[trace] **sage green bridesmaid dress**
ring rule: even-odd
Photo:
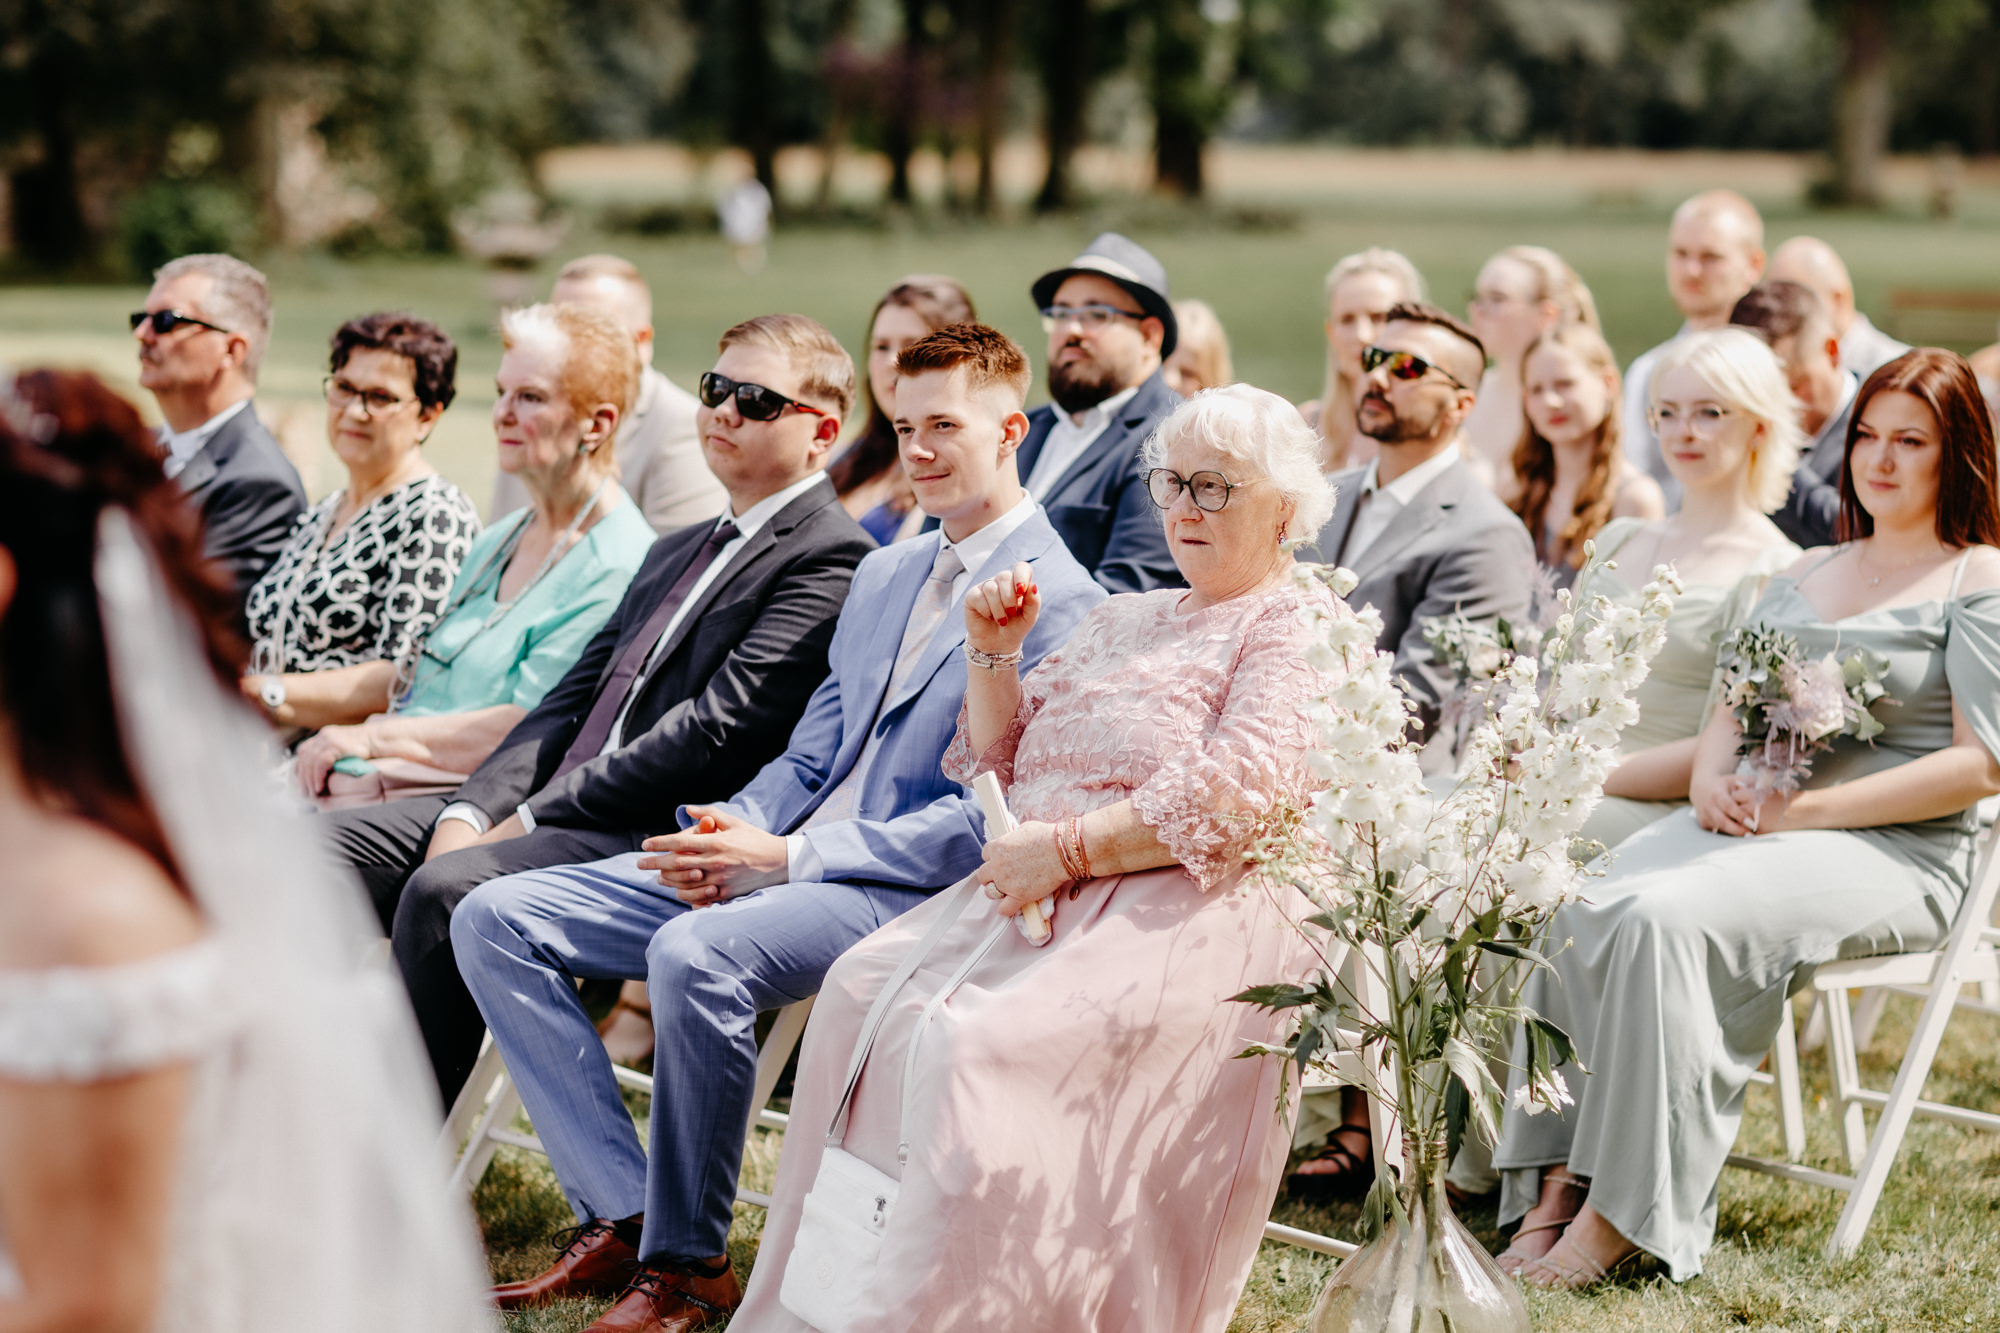
[[[1687,584],[1666,625],[1666,642],[1634,696],[1641,716],[1620,738],[1621,756],[1692,737],[1699,732],[1714,708],[1717,652],[1722,642],[1742,624],[1772,576],[1789,567],[1800,555],[1798,548],[1787,542],[1761,556],[1741,578],[1730,584]],[[1608,523],[1597,538],[1595,558],[1579,574],[1575,588],[1576,605],[1586,613],[1591,600],[1600,595],[1617,604],[1638,605],[1652,570],[1606,567],[1645,521],[1628,517]],[[1686,801],[1651,801],[1606,796],[1580,834],[1613,849],[1639,830],[1687,805]]]
[[[1803,830],[1739,838],[1703,831],[1688,808],[1641,829],[1621,846],[1607,877],[1585,884],[1587,899],[1557,911],[1551,938],[1574,941],[1530,981],[1523,1000],[1569,1032],[1589,1073],[1563,1071],[1577,1103],[1563,1114],[1507,1111],[1493,1161],[1503,1174],[1502,1222],[1517,1220],[1535,1203],[1542,1169],[1562,1163],[1591,1182],[1589,1203],[1622,1234],[1664,1262],[1675,1281],[1698,1275],[1715,1231],[1718,1180],[1738,1129],[1745,1087],[1770,1048],[1787,998],[1826,960],[1936,947],[1970,881],[1975,811],[1915,823],[1851,830]],[[1775,577],[1751,619],[1791,633],[1808,656],[1866,647],[1888,658],[1888,697],[1872,709],[1886,728],[1871,746],[1846,738],[1816,758],[1807,787],[1827,786],[1896,767],[1951,745],[1954,704],[1987,750],[2000,754],[2000,589],[1958,594],[1961,561],[1947,598],[1824,621],[1791,577]]]

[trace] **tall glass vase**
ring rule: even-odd
[[[1451,1210],[1444,1191],[1445,1145],[1406,1138],[1404,1172],[1400,1193],[1407,1221],[1388,1220],[1381,1235],[1345,1260],[1334,1273],[1307,1322],[1306,1333],[1529,1333],[1530,1326],[1523,1296]]]

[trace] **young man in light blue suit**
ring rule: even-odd
[[[676,811],[682,831],[647,840],[645,853],[499,878],[474,891],[453,916],[454,951],[582,1225],[551,1271],[494,1292],[504,1309],[570,1296],[618,1295],[595,1333],[692,1328],[734,1305],[740,1294],[723,1255],[755,1076],[755,1015],[816,993],[829,966],[851,944],[978,866],[984,832],[975,802],[940,770],[967,688],[963,596],[976,583],[1005,573],[1039,587],[1044,609],[1023,650],[1030,665],[1059,645],[1103,593],[1021,486],[1013,457],[1026,433],[1027,362],[1017,345],[985,326],[958,325],[913,343],[901,353],[895,415],[903,462],[920,502],[942,529],[868,555],[857,569],[830,648],[831,674],[815,693],[783,754],[725,803]],[[650,1155],[641,1153],[606,1056],[572,987],[575,977],[646,979],[656,1032]]]

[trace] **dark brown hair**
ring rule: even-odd
[[[123,507],[156,554],[170,590],[191,613],[217,680],[233,692],[246,649],[229,626],[233,600],[219,572],[203,561],[198,514],[161,471],[153,436],[133,407],[86,373],[31,371],[14,380],[10,404],[0,384],[0,544],[17,569],[15,593],[0,615],[0,708],[15,740],[26,781],[36,797],[50,807],[87,819],[141,848],[177,877],[161,828],[132,773],[120,735],[94,573],[99,517],[108,506]]]
[[[871,311],[864,335],[863,373],[859,377],[859,416],[864,423],[862,431],[827,470],[838,494],[847,494],[898,465],[898,448],[893,428],[880,404],[875,403],[865,367],[876,321],[884,308],[893,305],[914,312],[933,333],[951,325],[976,321],[976,309],[964,288],[952,278],[933,275],[909,275],[893,285]]]
[[[2000,492],[1996,492],[1995,436],[1974,372],[1962,356],[1940,348],[1916,348],[1876,369],[1858,390],[1847,429],[1841,476],[1841,511],[1835,535],[1843,543],[1873,534],[1873,519],[1860,504],[1852,472],[1852,454],[1865,410],[1875,395],[1893,391],[1909,393],[1925,403],[1937,422],[1941,443],[1935,525],[1936,536],[1947,546],[2000,545]]]
[[[1778,340],[1794,336],[1816,322],[1825,323],[1826,313],[1814,292],[1801,284],[1780,280],[1768,280],[1754,285],[1733,307],[1729,321],[1731,325],[1750,329],[1760,334],[1767,343],[1775,344]]]
[[[1397,302],[1384,316],[1383,323],[1400,322],[1427,324],[1445,329],[1469,345],[1477,354],[1483,367],[1487,357],[1485,345],[1467,325],[1441,308],[1422,301]]]
[[[458,355],[454,341],[435,324],[410,314],[398,312],[378,312],[346,321],[331,338],[330,371],[341,372],[354,352],[363,349],[381,350],[405,357],[412,363],[415,391],[422,410],[448,407],[455,397],[455,377]]]
[[[943,328],[907,345],[896,359],[899,376],[964,368],[970,376],[970,387],[975,391],[995,385],[1005,385],[1024,401],[1032,379],[1032,371],[1026,355],[1014,341],[993,328],[978,323],[960,323]]]
[[[1528,360],[1543,347],[1557,347],[1574,354],[1589,370],[1601,374],[1608,370],[1613,381],[1605,416],[1593,434],[1588,471],[1577,491],[1571,513],[1561,527],[1551,565],[1558,560],[1572,568],[1582,567],[1584,545],[1610,521],[1616,501],[1621,442],[1620,383],[1616,358],[1596,328],[1578,324],[1560,324],[1531,343],[1522,360],[1524,386]],[[1538,435],[1523,412],[1523,432],[1511,459],[1521,487],[1511,507],[1528,529],[1539,556],[1543,553],[1543,532],[1556,473],[1555,447]]]

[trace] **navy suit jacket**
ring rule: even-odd
[[[254,400],[222,426],[188,462],[175,479],[183,492],[200,508],[204,529],[204,555],[224,568],[235,589],[239,613],[250,588],[268,570],[306,507],[306,494],[295,468],[257,416]]]
[[[1120,414],[1040,499],[1049,521],[1072,554],[1111,593],[1186,586],[1166,543],[1161,511],[1152,503],[1143,482],[1140,449],[1155,427],[1183,400],[1166,383],[1161,371],[1146,380]],[[1017,466],[1023,481],[1030,477],[1056,418],[1056,407],[1046,404],[1029,414],[1030,428],[1018,453]]]
[[[984,825],[974,799],[941,772],[942,757],[954,737],[968,682],[961,595],[895,697],[884,699],[899,641],[944,538],[934,532],[868,554],[857,569],[830,648],[831,672],[812,697],[786,751],[727,802],[727,807],[758,828],[785,835],[796,830],[855,767],[871,729],[883,737],[864,779],[854,818],[819,825],[805,835],[823,881],[874,884],[929,890],[954,883],[980,864]],[[1023,673],[1063,642],[1086,613],[1106,597],[1038,510],[1003,542],[966,588],[1024,561],[1031,563],[1044,606],[1024,645]]]

